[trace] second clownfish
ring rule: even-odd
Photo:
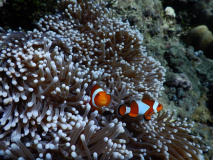
[[[136,101],[134,100],[131,101],[130,106],[131,107],[127,107],[127,106],[123,104],[124,105],[119,106],[118,111],[119,114],[123,116],[123,115],[128,114],[129,114],[130,117],[137,117],[139,115],[144,115],[144,117],[148,120],[150,120],[152,115],[153,114],[158,112],[162,110],[163,108],[163,106],[159,103],[156,101],[151,100],[146,98],[143,98],[141,102],[141,100]]]
[[[90,96],[91,98],[89,103],[91,106],[92,110],[98,110],[102,107],[104,106],[108,106],[109,105],[111,100],[111,96],[104,91],[98,84],[96,84],[92,87]]]

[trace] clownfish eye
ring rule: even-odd
[[[98,93],[97,95],[99,96],[101,94]]]

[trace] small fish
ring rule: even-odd
[[[94,110],[98,110],[102,107],[104,106],[108,106],[110,103],[111,99],[111,95],[107,94],[98,84],[96,84],[92,87],[91,92],[90,98],[91,97],[89,104],[91,105],[93,111]]]
[[[118,113],[121,115],[129,114],[130,117],[137,117],[139,115],[144,115],[144,117],[148,120],[150,120],[152,115],[153,114],[158,112],[162,110],[163,108],[163,106],[159,103],[156,101],[151,100],[146,98],[143,98],[141,102],[140,100],[138,101],[132,100],[130,104],[130,107],[128,107],[124,104],[120,105],[118,109]]]

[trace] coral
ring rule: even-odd
[[[204,53],[207,57],[212,59],[213,57],[212,53],[213,47],[213,36],[211,31],[209,31],[208,27],[204,25],[201,25],[191,29],[189,33],[187,35],[185,39],[186,43],[189,45],[193,45],[197,50],[200,49],[204,51]]]
[[[168,7],[165,8],[165,15],[172,17],[174,17],[175,19],[176,15],[175,12],[173,8],[168,6]]]
[[[0,154],[3,158],[22,159],[57,159],[61,158],[80,159],[126,159],[138,157],[145,158],[154,157],[174,159],[184,157],[198,159],[202,157],[202,148],[189,141],[197,138],[188,134],[189,125],[184,121],[173,121],[171,115],[167,112],[146,122],[140,117],[129,123],[125,118],[118,117],[115,111],[121,103],[129,103],[133,99],[140,99],[144,95],[156,99],[163,88],[165,70],[156,60],[148,56],[142,44],[143,38],[137,29],[130,27],[129,24],[113,18],[111,10],[101,8],[106,4],[93,1],[73,0],[60,0],[58,4],[59,10],[58,14],[46,16],[38,22],[38,29],[26,32],[10,30],[6,32],[2,30],[0,34],[0,119]],[[109,106],[99,111],[91,112],[89,102],[89,93],[92,86],[98,82],[113,98]],[[180,143],[185,144],[184,148],[180,147]],[[180,139],[179,143],[176,138]]]
[[[208,46],[213,40],[213,38],[212,34],[205,25],[202,25],[198,26],[192,29],[191,30],[187,36],[187,42],[188,44],[192,44],[192,45],[196,47],[194,48],[205,50]]]
[[[192,85],[191,82],[185,74],[181,73],[180,74],[176,73],[177,74],[171,74],[167,75],[167,81],[166,83],[170,86],[178,87],[179,88],[183,88],[185,90],[190,90],[192,89]]]

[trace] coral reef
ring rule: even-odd
[[[213,52],[213,44],[212,40],[213,40],[212,34],[213,30],[213,1],[203,0],[198,1],[192,0],[179,1],[175,1],[171,0],[173,1],[164,1],[163,6],[164,4],[164,7],[168,6],[168,5],[174,8],[177,14],[177,21],[181,24],[183,28],[185,28],[183,39],[187,45],[193,45],[197,51],[199,49],[203,50],[205,55],[209,58],[213,59],[212,50]],[[189,33],[185,39],[185,35],[188,33],[189,31]]]
[[[120,103],[129,103],[133,99],[140,99],[144,96],[148,96],[154,99],[158,98],[163,87],[165,69],[153,58],[148,56],[142,44],[143,38],[137,29],[129,26],[129,24],[113,18],[111,10],[101,8],[106,4],[92,1],[74,0],[66,1],[58,1],[59,10],[58,14],[46,16],[38,22],[38,30],[23,32],[10,31],[6,32],[2,30],[0,34],[0,99],[1,103],[0,110],[0,155],[7,159],[55,159],[59,158],[84,159],[123,159],[136,158],[147,159],[151,158],[164,159],[178,159],[183,158],[202,159],[202,147],[191,142],[200,138],[188,134],[191,126],[184,120],[173,120],[173,113],[165,112],[146,122],[142,116],[129,121],[129,117],[119,117],[115,112]],[[96,83],[100,84],[112,97],[112,103],[100,111],[90,112],[89,95],[91,87]]]

